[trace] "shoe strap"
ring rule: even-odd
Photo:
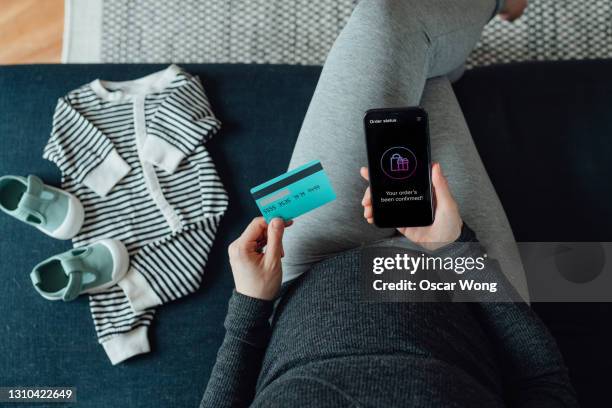
[[[65,302],[73,300],[79,296],[82,288],[82,278],[85,271],[85,266],[80,257],[71,257],[69,258],[61,259],[61,265],[67,275],[69,276],[69,280],[62,298]]]
[[[26,192],[33,195],[38,196],[40,196],[42,192],[44,189],[44,184],[41,179],[34,175],[29,175],[27,178],[27,188]]]
[[[48,206],[50,199],[43,198],[44,184],[37,176],[29,175],[27,179],[27,187],[26,191],[22,196],[17,207],[17,211],[25,221],[31,216],[32,216],[40,220],[40,224],[36,225],[42,225],[46,223],[46,219],[43,214]]]

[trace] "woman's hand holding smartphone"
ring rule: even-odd
[[[371,109],[364,115],[365,136],[369,168],[361,168],[361,175],[370,182],[362,201],[364,208],[364,216],[368,222],[382,228],[395,228],[410,240],[432,251],[454,241],[461,235],[462,223],[458,209],[439,164],[431,165],[429,139],[428,116],[424,109],[417,107],[395,108]]]
[[[461,233],[463,223],[459,211],[458,206],[449,188],[448,182],[442,171],[441,167],[439,163],[434,163],[432,167],[431,177],[433,186],[435,215],[433,224],[425,227],[398,227],[397,230],[403,235],[411,241],[420,245],[429,250],[435,250],[457,240]],[[365,191],[362,203],[364,210],[364,217],[370,225],[374,223],[372,201],[372,197],[370,191],[370,186]],[[361,167],[361,175],[364,179],[369,181],[369,172],[367,167]]]

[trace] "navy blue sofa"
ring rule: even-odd
[[[284,171],[320,71],[319,67],[247,65],[184,65],[187,70],[200,76],[223,127],[221,132],[207,144],[231,198],[230,206],[220,229],[205,274],[204,286],[194,295],[159,309],[151,330],[152,352],[113,368],[96,340],[85,297],[71,303],[44,301],[31,287],[29,272],[38,261],[69,248],[70,242],[56,241],[8,217],[0,216],[0,277],[3,290],[0,299],[0,386],[76,386],[79,407],[197,407],[224,333],[222,325],[233,284],[225,249],[257,211],[248,194],[249,188]],[[612,149],[612,121],[609,109],[612,103],[612,61],[523,64],[475,69],[454,85],[480,152],[519,241],[612,241],[612,186],[610,182]],[[42,149],[49,135],[53,111],[58,96],[95,78],[122,80],[136,78],[163,68],[159,65],[46,65],[0,67],[0,174],[37,174],[50,184],[60,185],[59,170],[41,158]],[[607,398],[609,378],[612,306],[605,304],[535,304],[535,308],[558,340],[583,406],[598,406]]]

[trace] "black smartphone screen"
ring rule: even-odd
[[[421,108],[398,108],[396,109],[375,109],[367,112],[364,119],[369,168],[369,173],[375,224],[382,228],[426,226],[433,223],[433,211],[431,185],[431,167],[427,113]]]

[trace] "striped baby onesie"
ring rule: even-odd
[[[72,240],[75,247],[91,244],[102,238],[119,239],[125,244],[130,255],[130,268],[125,278],[107,292],[90,296],[90,308],[98,338],[113,364],[149,350],[147,330],[154,316],[154,307],[184,296],[198,289],[219,222],[228,205],[228,198],[204,143],[219,130],[220,123],[213,114],[200,81],[173,64],[165,70],[133,81],[115,82],[96,80],[77,89],[59,99],[54,116],[52,133],[42,156],[55,163],[62,172],[62,187],[79,198],[85,209],[85,221],[80,233]]]

